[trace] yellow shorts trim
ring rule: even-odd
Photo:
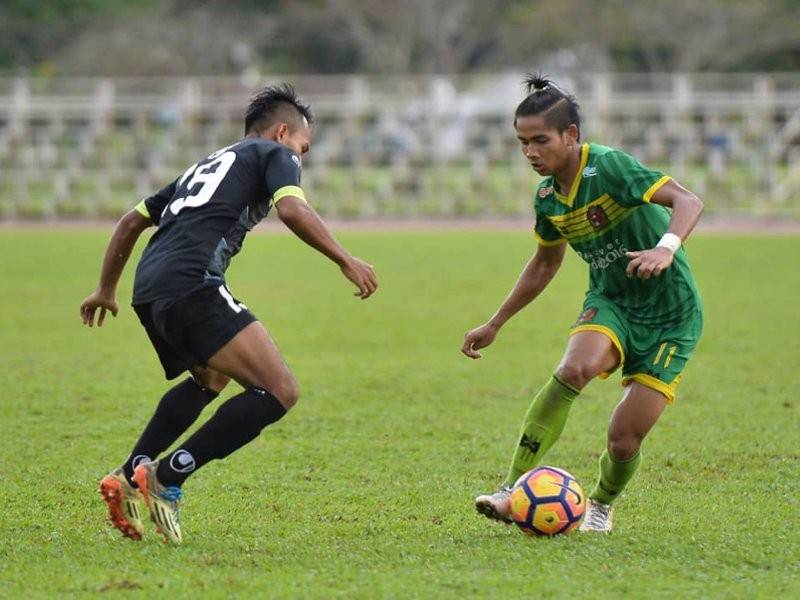
[[[668,404],[673,404],[675,400],[676,394],[675,394],[677,385],[681,378],[679,374],[670,384],[668,384],[650,375],[642,373],[635,374],[624,376],[622,380],[622,386],[625,387],[633,381],[635,381],[646,387],[653,389],[663,394],[667,399]]]
[[[617,349],[620,355],[620,363],[610,371],[607,371],[599,374],[599,377],[606,380],[615,370],[624,364],[625,354],[621,343],[616,333],[611,329],[603,325],[591,324],[587,324],[583,325],[579,325],[571,329],[569,333],[570,336],[582,331],[594,331],[606,335]]]
[[[307,203],[304,192],[299,186],[285,186],[278,189],[274,194],[272,200],[273,200],[273,204],[277,204],[279,200],[285,197],[290,196],[296,197],[303,201]]]
[[[135,210],[145,217],[152,220],[152,219],[147,208],[144,200],[143,200],[134,207],[134,211]]]
[[[643,195],[643,202],[649,203],[653,195],[664,185],[669,182],[672,178],[666,175],[660,178],[647,189]]]

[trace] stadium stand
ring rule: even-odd
[[[0,79],[0,219],[114,218],[201,157],[241,137],[242,112],[250,94],[260,86],[284,80],[292,81],[318,115],[315,142],[304,166],[304,186],[315,207],[324,214],[344,217],[529,216],[532,186],[537,179],[519,156],[510,117],[522,93],[519,73],[452,77],[417,77],[321,76],[246,78]],[[703,196],[712,211],[800,215],[800,76],[796,74],[705,74],[612,74],[554,75],[579,98],[585,115],[584,138],[625,149],[669,173]]]

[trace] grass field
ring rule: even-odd
[[[800,596],[798,375],[798,307],[800,237],[698,236],[690,243],[690,256],[706,302],[706,332],[679,388],[677,405],[670,407],[644,446],[644,466],[618,504],[613,535],[533,539],[474,514],[473,495],[496,486],[506,468],[522,416],[534,391],[549,376],[563,349],[566,329],[578,314],[587,273],[572,254],[546,294],[509,324],[481,361],[470,362],[458,353],[463,332],[489,316],[515,279],[533,248],[527,234],[510,232],[349,233],[341,237],[356,253],[375,263],[382,287],[369,302],[355,300],[337,270],[289,235],[252,235],[230,272],[229,284],[271,330],[301,384],[302,400],[289,416],[235,456],[208,466],[187,483],[182,515],[185,545],[167,548],[152,533],[138,544],[123,539],[105,524],[103,507],[95,491],[98,479],[123,459],[167,385],[129,302],[132,268],[128,269],[119,291],[121,314],[100,330],[80,327],[77,305],[94,286],[108,231],[16,231],[0,230],[0,390],[0,598],[81,597],[106,594],[118,597],[433,598],[768,598]],[[592,487],[609,414],[620,395],[619,374],[609,381],[593,383],[577,402],[563,437],[545,461],[572,471],[587,489]]]

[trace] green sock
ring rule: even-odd
[[[608,505],[612,504],[634,475],[640,466],[642,459],[641,453],[637,451],[633,457],[623,461],[617,461],[611,457],[607,449],[601,455],[599,462],[599,478],[596,486],[589,496],[589,498]]]
[[[564,428],[573,400],[580,392],[563,383],[553,376],[537,394],[531,404],[525,416],[519,442],[513,457],[504,485],[511,487],[522,474],[535,467],[559,437]]]

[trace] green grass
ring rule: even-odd
[[[572,255],[545,295],[509,324],[481,361],[470,362],[458,353],[463,331],[487,318],[511,286],[533,248],[523,233],[352,233],[341,236],[350,248],[376,265],[382,288],[369,302],[355,300],[337,270],[289,235],[253,235],[231,270],[229,283],[274,335],[301,384],[302,398],[290,415],[236,455],[206,467],[187,484],[183,510],[184,546],[167,548],[151,532],[142,543],[128,542],[107,526],[95,488],[99,478],[124,458],[167,384],[130,307],[131,264],[120,287],[121,314],[100,330],[80,326],[77,304],[93,288],[108,231],[16,231],[0,230],[0,363],[0,597],[86,597],[106,592],[124,597],[483,598],[497,596],[551,598],[718,598],[790,597],[798,593],[800,442],[798,430],[798,237],[696,236],[689,251],[706,304],[706,332],[678,390],[678,398],[646,441],[644,466],[619,503],[613,535],[533,539],[474,514],[472,496],[495,486],[504,472],[528,401],[561,357],[568,326],[578,314],[587,275]],[[571,471],[590,489],[608,417],[621,392],[619,376],[591,384],[577,402],[563,436],[546,461]]]

